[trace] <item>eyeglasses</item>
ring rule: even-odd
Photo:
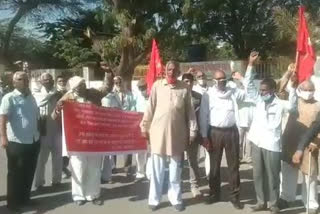
[[[198,79],[203,78],[204,78],[204,75],[200,75],[195,77]]]
[[[120,82],[114,82],[115,85],[120,85],[122,83]]]

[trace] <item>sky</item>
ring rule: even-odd
[[[41,32],[40,31],[35,29],[37,25],[37,23],[27,18],[28,19],[21,19],[18,24],[18,25],[26,30],[31,32],[35,34],[36,35],[41,36]],[[9,21],[14,15],[14,13],[9,10],[1,10],[0,8],[0,22],[3,21],[7,20]],[[52,16],[49,18],[45,18],[41,21],[48,21],[52,22],[59,18],[59,17],[58,13],[57,16]],[[84,7],[89,9],[93,9],[98,6],[95,4],[89,3]]]

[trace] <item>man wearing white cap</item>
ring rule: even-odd
[[[100,195],[100,188],[101,168],[102,156],[93,156],[83,155],[77,154],[79,155],[71,155],[70,160],[71,169],[72,173],[72,197],[76,204],[80,206],[85,204],[87,200],[88,201],[92,201],[92,203],[99,206],[103,204],[103,201],[99,199]],[[55,119],[59,117],[62,109],[63,102],[68,100],[81,103],[91,103],[100,106],[101,104],[101,93],[94,89],[87,89],[84,79],[78,76],[73,76],[69,81],[70,90],[60,99],[54,112],[51,116]],[[62,150],[65,152],[65,149]]]

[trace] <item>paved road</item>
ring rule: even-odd
[[[104,201],[104,206],[95,206],[90,203],[80,207],[76,206],[72,201],[70,189],[71,187],[70,180],[64,180],[61,188],[55,190],[48,185],[42,194],[33,193],[33,198],[37,201],[38,206],[25,211],[24,213],[35,213],[76,214],[88,214],[86,213],[99,214],[111,213],[116,214],[132,214],[137,213],[142,214],[151,212],[148,208],[147,203],[148,183],[135,183],[128,179],[121,173],[114,175],[115,184],[110,184],[102,185],[102,198]],[[228,196],[227,173],[224,160],[221,177],[223,182],[222,191],[222,201],[212,205],[205,205],[202,200],[197,200],[192,198],[187,180],[187,168],[183,174],[183,197],[186,209],[183,213],[188,214],[195,213],[208,214],[206,213],[227,214],[233,213],[240,214],[251,213],[250,208],[255,202],[255,197],[252,176],[252,168],[248,165],[241,165],[241,200],[245,205],[244,210],[235,210],[228,201]],[[4,151],[0,150],[0,214],[5,214],[10,213],[6,208],[6,204],[5,200],[6,196],[6,159]],[[160,209],[154,213],[165,214],[176,213],[168,202],[167,198],[165,195]],[[304,213],[304,210],[298,202],[292,210],[285,210],[281,213],[288,214],[295,214]],[[203,179],[201,183],[201,189],[204,193],[208,192],[207,182]],[[51,173],[47,170],[46,176],[49,177]],[[270,213],[269,212],[259,212],[259,214]]]

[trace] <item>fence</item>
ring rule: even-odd
[[[214,71],[219,69],[225,71],[228,77],[232,76],[231,75],[231,67],[230,65],[232,61],[234,64],[234,70],[239,71],[244,73],[247,65],[247,61],[234,61],[228,60],[230,61],[214,61],[200,62],[184,63],[180,63],[180,69],[183,74],[189,70],[187,69],[193,68],[199,71],[203,71],[207,75],[209,79],[211,79]],[[282,57],[271,60],[262,61],[255,66],[255,69],[257,73],[257,79],[262,79],[268,77],[277,79],[281,77],[283,73],[287,70],[287,67],[290,62],[286,57]],[[134,80],[142,78],[145,76],[148,70],[148,65],[141,65],[136,67],[134,75]]]

